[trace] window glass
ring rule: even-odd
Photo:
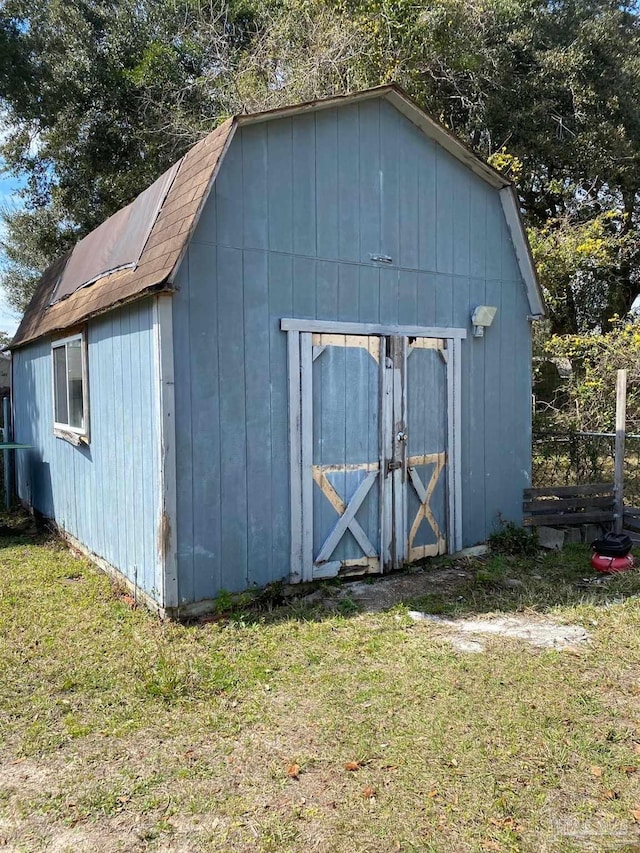
[[[68,424],[78,429],[83,429],[83,390],[82,367],[82,341],[77,339],[66,343],[67,369],[68,393],[69,406],[68,417]]]
[[[65,346],[53,348],[54,370],[55,422],[67,425],[68,422],[68,404],[66,374],[66,350]]]
[[[79,336],[52,344],[54,399],[54,422],[59,427],[66,427],[79,433],[85,433],[87,426],[87,414],[84,409],[83,376],[84,358],[83,339]]]

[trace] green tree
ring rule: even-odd
[[[560,411],[546,416],[547,423],[566,429],[589,431],[615,431],[616,375],[618,369],[626,368],[628,372],[627,405],[627,432],[636,433],[640,430],[640,333],[640,319],[633,317],[627,320],[612,318],[611,329],[606,334],[562,335],[551,336],[544,347],[547,357],[567,359],[571,362],[572,372],[564,390],[566,400]]]
[[[640,28],[636,4],[626,6],[606,0],[527,4],[515,24],[504,34],[508,60],[502,64],[496,95],[489,103],[485,120],[496,138],[502,138],[523,165],[519,187],[550,304],[555,331],[575,333],[591,328],[608,329],[611,316],[626,314],[640,289],[638,273],[638,188],[640,184]],[[591,244],[593,252],[583,251]]]
[[[6,0],[0,3],[0,104],[8,134],[0,150],[7,167],[27,180],[22,194],[26,211],[4,210],[6,233],[2,243],[8,264],[2,279],[12,305],[23,309],[39,270],[59,253],[137,195],[205,131],[213,128],[227,109],[224,100],[215,96],[218,90],[226,97],[224,80],[231,73],[252,21],[241,5],[218,9],[190,0],[122,0]]]

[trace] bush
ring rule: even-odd
[[[531,531],[512,522],[505,522],[500,519],[500,528],[489,536],[488,541],[492,553],[526,557],[535,556],[538,551],[538,542],[537,531]]]

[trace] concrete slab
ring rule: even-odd
[[[601,524],[585,524],[581,526],[582,536],[582,541],[587,544],[590,545],[592,541],[602,536],[603,528]]]
[[[467,653],[477,654],[485,651],[483,644],[477,641],[465,639],[464,637],[454,635],[446,639],[455,650]]]
[[[590,640],[590,634],[580,625],[564,625],[542,617],[536,618],[522,616],[494,617],[483,619],[449,619],[415,611],[409,611],[408,615],[415,621],[427,621],[452,630],[459,636],[467,634],[491,635],[522,640],[537,648],[571,649]]]
[[[540,546],[549,550],[560,550],[563,548],[565,540],[565,531],[556,528],[544,526],[537,527],[538,533],[538,537]]]
[[[579,544],[583,541],[582,536],[582,532],[580,527],[567,527],[563,529],[565,533],[565,544]]]

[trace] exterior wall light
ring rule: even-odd
[[[497,307],[491,306],[477,306],[472,313],[471,320],[473,327],[473,337],[483,337],[485,327],[491,326],[497,311]]]

